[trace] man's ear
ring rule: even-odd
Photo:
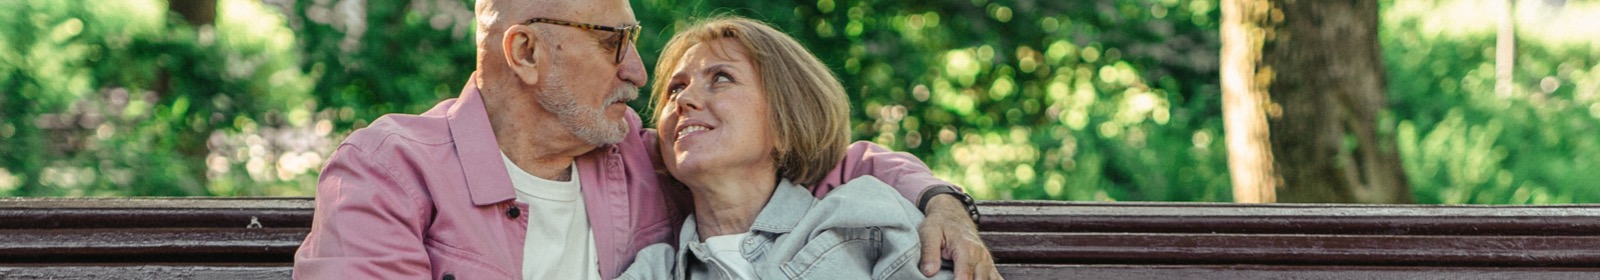
[[[537,64],[542,61],[542,56],[548,53],[541,49],[539,34],[532,29],[524,25],[508,27],[503,36],[503,50],[507,65],[515,75],[528,85],[535,85],[539,80],[540,75]]]

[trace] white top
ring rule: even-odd
[[[529,206],[523,212],[528,219],[522,266],[522,279],[600,279],[593,233],[587,215],[578,174],[574,163],[569,181],[563,182],[548,180],[534,176],[519,168],[502,152],[501,154],[515,190],[517,201],[525,203]]]
[[[709,250],[711,256],[724,266],[724,271],[728,272],[735,279],[758,279],[754,272],[753,265],[746,259],[743,256],[740,249],[740,242],[750,235],[748,232],[737,234],[724,235],[707,238],[704,243]]]

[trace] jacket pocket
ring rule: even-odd
[[[782,266],[783,271],[790,279],[869,279],[879,258],[881,237],[877,228],[848,228],[823,231],[810,240],[787,261]]]
[[[433,279],[473,280],[484,279],[515,279],[520,272],[514,273],[503,269],[491,262],[480,254],[452,246],[431,238],[425,240],[425,246],[431,262]]]

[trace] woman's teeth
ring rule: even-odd
[[[688,134],[694,132],[708,130],[709,128],[702,126],[688,126],[678,132],[678,136],[676,140],[680,140]]]

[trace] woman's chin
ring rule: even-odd
[[[697,178],[704,173],[705,169],[701,162],[694,160],[686,159],[680,156],[675,165],[675,167],[669,170],[673,176],[681,181],[688,182],[688,179]]]

